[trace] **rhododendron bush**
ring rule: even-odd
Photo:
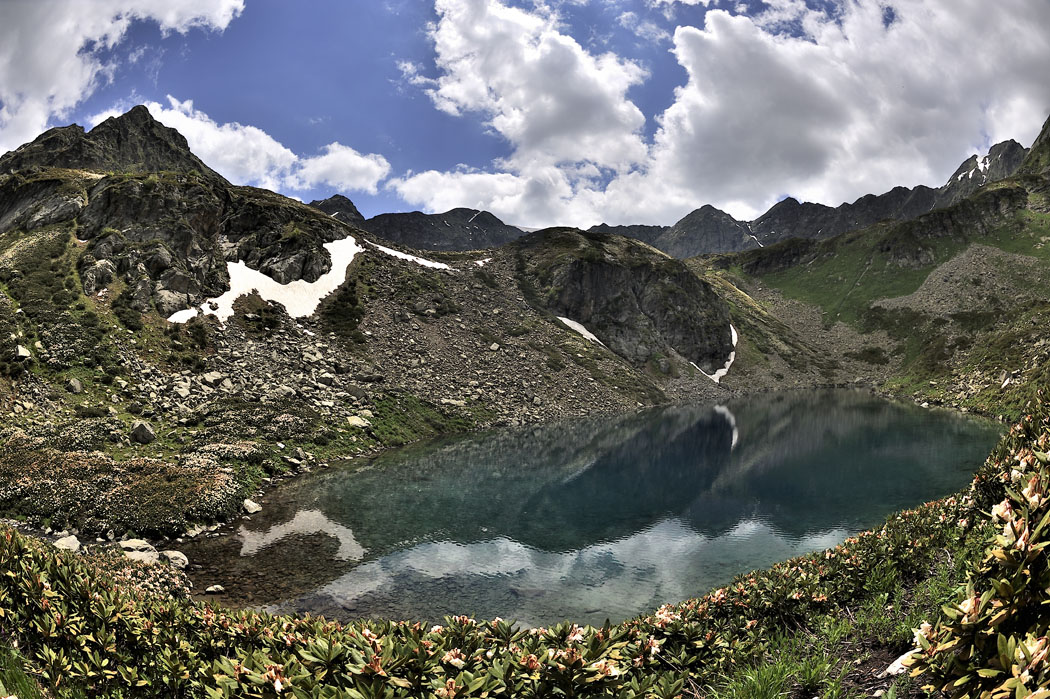
[[[944,608],[944,617],[934,626],[927,622],[914,632],[918,650],[910,660],[914,675],[924,675],[929,689],[940,689],[950,696],[999,698],[1016,697],[1050,697],[1050,666],[1047,661],[1050,620],[1050,568],[1045,550],[1050,543],[1050,455],[1050,430],[1046,417],[1030,415],[1012,429],[1009,437],[990,462],[991,467],[972,487],[987,501],[994,491],[988,484],[997,483],[1003,499],[992,505],[986,517],[990,532],[984,559],[975,562],[965,588],[954,603]]]

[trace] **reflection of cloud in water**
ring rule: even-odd
[[[955,490],[968,479],[996,439],[996,427],[886,402],[850,390],[765,395],[720,406],[680,406],[606,420],[578,421],[488,433],[411,448],[378,457],[370,469],[330,469],[297,479],[269,498],[270,505],[235,537],[202,540],[189,545],[188,556],[218,570],[249,570],[240,598],[250,603],[288,601],[287,609],[347,619],[365,616],[438,620],[445,614],[497,615],[540,624],[567,618],[597,622],[627,618],[666,602],[702,593],[740,573],[837,543],[848,534],[876,524],[893,511]],[[321,533],[339,540],[337,561],[326,553],[337,546],[329,539],[306,548],[302,536]]]
[[[541,551],[503,537],[468,544],[446,541],[426,542],[361,565],[300,600],[307,607],[316,607],[319,598],[327,598],[332,605],[350,608],[381,609],[392,599],[405,610],[416,608],[415,599],[438,598],[451,609],[472,610],[483,616],[502,615],[526,624],[548,623],[571,614],[577,619],[599,624],[606,618],[623,619],[667,601],[698,595],[728,581],[739,572],[837,544],[848,534],[844,529],[834,529],[795,540],[784,538],[762,521],[744,520],[724,535],[712,538],[696,532],[676,518],[671,518],[617,541],[598,544],[562,554]],[[485,599],[478,599],[478,579],[482,579],[494,609],[487,608]],[[579,610],[596,610],[590,619],[586,618]],[[296,600],[280,606],[296,610]]]
[[[303,510],[296,513],[292,520],[285,523],[273,526],[265,531],[251,531],[242,525],[237,533],[242,541],[240,556],[253,556],[265,549],[291,536],[298,535],[325,534],[336,538],[339,542],[339,548],[335,556],[338,560],[351,561],[360,560],[367,552],[357,541],[350,529],[331,520],[320,510]]]

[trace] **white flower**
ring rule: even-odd
[[[993,507],[992,512],[993,521],[1011,521],[1013,518],[1013,510],[1012,505],[1009,499],[1005,499],[1001,502]]]
[[[913,629],[913,635],[916,646],[921,647],[920,639],[928,639],[930,631],[932,630],[932,626],[927,622],[923,622],[918,629]]]

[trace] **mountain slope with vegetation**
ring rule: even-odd
[[[355,210],[349,200],[329,200],[326,212],[261,189],[231,186],[197,161],[180,136],[137,108],[84,134],[77,126],[54,131],[0,160],[7,168],[32,163],[0,178],[0,406],[7,416],[0,437],[0,507],[30,519],[88,532],[180,533],[196,523],[231,517],[263,479],[426,437],[475,428],[631,409],[687,396],[717,397],[723,390],[692,365],[721,367],[730,351],[729,317],[720,298],[680,262],[626,239],[608,238],[597,248],[564,249],[555,234],[534,234],[529,256],[553,255],[566,270],[593,269],[592,256],[601,254],[600,270],[572,288],[570,304],[552,304],[530,292],[537,281],[521,262],[522,247],[433,257],[390,248],[349,222]],[[609,342],[592,342],[579,330],[557,316],[606,308],[622,284],[645,293],[635,315],[595,314],[595,330]],[[685,354],[670,357],[672,344]],[[169,169],[145,171],[153,163]]]

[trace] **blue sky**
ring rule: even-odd
[[[159,119],[183,132],[198,155],[234,182],[268,187],[308,201],[338,192],[352,198],[366,216],[388,211],[486,208],[516,224],[670,223],[707,202],[746,220],[786,195],[833,205],[900,184],[940,185],[966,156],[1011,136],[1028,146],[1050,111],[1050,86],[1043,76],[1050,61],[1050,2],[1021,0],[890,0],[730,2],[695,0],[317,0],[303,4],[271,0],[169,0],[162,9],[147,0],[8,0],[0,9],[0,96],[0,151],[16,147],[50,125],[86,125],[144,102]]]

